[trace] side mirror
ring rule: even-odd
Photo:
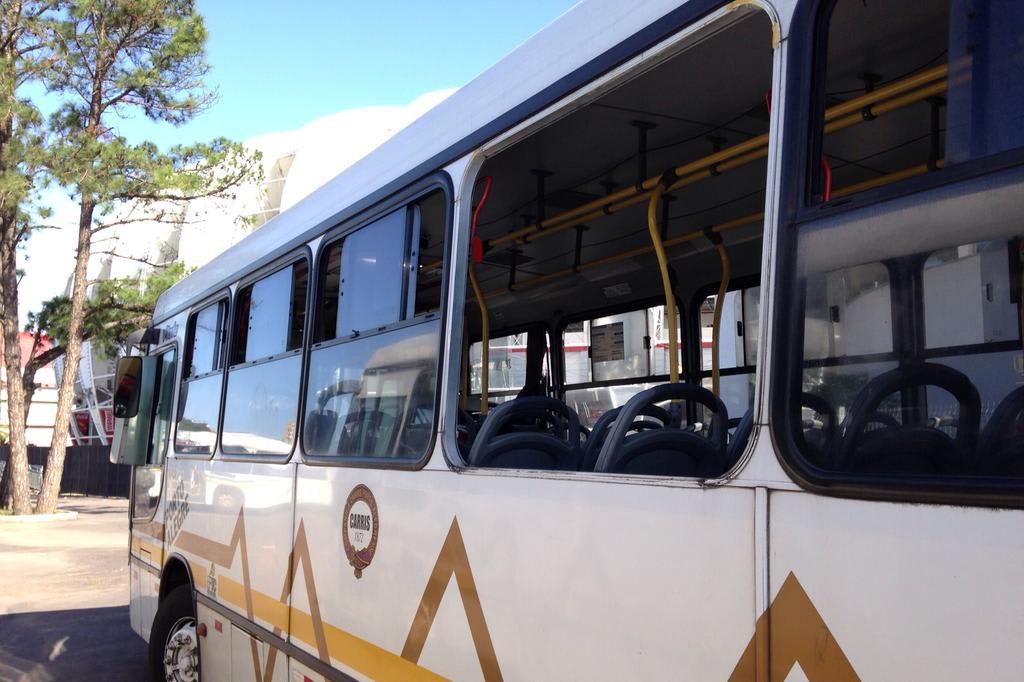
[[[113,408],[115,419],[115,429],[110,454],[110,461],[116,464],[145,465],[148,461],[151,428],[158,371],[159,356],[123,357],[118,364]]]
[[[142,383],[143,363],[142,357],[134,356],[122,357],[118,362],[116,375],[115,390],[113,398],[113,413],[116,418],[128,419],[134,417],[138,414]]]

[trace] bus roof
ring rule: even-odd
[[[691,0],[678,9],[681,0],[655,0],[639,3],[623,3],[618,0],[583,0],[493,66],[311,194],[211,260],[161,295],[153,314],[157,323],[210,295],[423,176],[473,150],[482,143],[678,29],[680,24],[698,17],[721,2],[717,0]]]

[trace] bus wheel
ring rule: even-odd
[[[191,585],[182,585],[173,589],[160,605],[153,623],[149,645],[149,658],[154,682],[199,682],[199,648]]]

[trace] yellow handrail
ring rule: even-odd
[[[864,121],[863,111],[870,106],[870,114],[877,116],[928,98],[946,90],[947,65],[941,65],[870,92],[828,109],[825,114],[825,132],[830,133]],[[613,212],[642,201],[660,182],[660,175],[646,179],[637,186],[631,185],[577,207],[558,214],[538,223],[532,224],[488,240],[490,247],[542,233],[552,234],[577,225],[609,212]],[[736,144],[701,158],[676,167],[673,172],[680,178],[668,188],[669,192],[696,181],[745,164],[766,156],[769,136],[765,133]]]
[[[669,378],[671,383],[677,383],[679,376],[678,357],[677,318],[675,298],[670,276],[667,256],[658,226],[657,211],[659,202],[664,192],[664,185],[660,182],[649,198],[647,213],[647,222],[653,248],[657,258],[664,291],[669,343]]]
[[[531,287],[597,267],[650,253],[654,250],[652,245],[638,247],[583,263],[579,265],[517,281],[516,292]],[[833,190],[832,197],[837,198],[925,173],[929,170],[928,164],[920,164]],[[763,212],[756,212],[711,226],[710,230],[715,233],[721,233],[754,223],[764,218]],[[663,241],[663,246],[667,249],[705,236],[705,230],[695,230]],[[492,289],[485,294],[489,298],[511,292],[508,288]],[[935,166],[941,168],[945,164],[940,159]]]
[[[828,134],[864,122],[866,113],[878,116],[942,93],[947,89],[947,65],[939,65],[826,109],[824,133]],[[660,180],[660,176],[645,179],[639,186],[631,185],[541,221],[490,239],[488,243],[492,247],[511,241],[517,241],[560,232],[637,204],[647,199]],[[762,134],[675,168],[678,179],[664,191],[670,192],[704,179],[744,165],[767,155],[768,134]],[[425,265],[427,271],[440,268],[441,260]]]
[[[722,275],[716,299],[713,317],[712,338],[712,391],[716,397],[720,397],[720,333],[722,310],[730,278],[730,263],[727,250],[722,240],[719,236],[715,244],[719,255],[722,269]]]

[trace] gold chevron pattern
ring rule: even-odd
[[[859,677],[815,606],[794,574],[790,572],[768,609],[757,619],[754,634],[729,678],[729,682],[749,682],[764,680],[772,682],[783,682],[795,665],[799,664],[809,682],[861,682]]]
[[[503,679],[489,632],[457,518],[454,517],[442,548],[428,581],[402,651],[402,657],[414,663],[418,662],[435,617],[448,585],[454,573],[485,682],[499,682]]]
[[[319,658],[330,665],[332,657],[374,679],[389,680],[419,680],[440,681],[444,678],[418,665],[417,661],[396,654],[323,621],[321,614],[304,522],[300,520],[279,600],[252,589],[247,548],[244,509],[240,509],[229,542],[219,543],[185,530],[180,531],[174,543],[179,549],[221,567],[231,569],[237,555],[241,560],[242,584],[222,575],[218,579],[222,599],[243,607],[247,618],[255,622],[257,616],[272,624],[274,636],[281,636],[290,627],[291,636],[315,646]],[[457,521],[453,519],[454,536],[450,530],[432,576],[447,566],[455,571],[461,590],[464,583],[474,596],[476,592]],[[278,650],[269,644],[265,668],[260,668],[258,642],[251,638],[251,653],[257,682],[272,682]],[[306,613],[288,603],[300,566],[308,597],[310,612]],[[471,628],[475,644],[479,638],[483,614],[477,597],[475,610],[467,606],[467,617],[472,613]],[[483,622],[483,636],[490,651],[490,662],[480,661],[485,670],[498,670],[486,626]],[[203,584],[206,570],[195,563],[192,568],[196,584]],[[443,596],[443,585],[437,601]]]
[[[400,656],[324,622],[321,614],[304,522],[299,522],[279,599],[257,592],[251,588],[244,510],[240,510],[228,543],[219,543],[182,529],[173,543],[180,549],[229,570],[238,555],[241,561],[242,584],[221,575],[221,597],[243,608],[248,619],[255,622],[257,616],[273,624],[273,635],[281,637],[291,623],[291,636],[314,646],[320,660],[330,665],[332,657],[376,680],[444,680],[441,676],[417,665],[443,598],[454,574],[485,682],[502,682],[503,678],[483,610],[457,516],[452,521],[417,608]],[[860,678],[796,576],[791,571],[767,610],[757,620],[754,633],[729,678],[729,682],[782,682],[798,663],[810,682],[860,682]],[[252,659],[257,682],[272,682],[278,650],[269,644],[265,668],[260,667],[257,640],[250,639]],[[308,595],[310,613],[288,605],[299,569]],[[193,564],[193,574],[199,584],[207,570]]]

